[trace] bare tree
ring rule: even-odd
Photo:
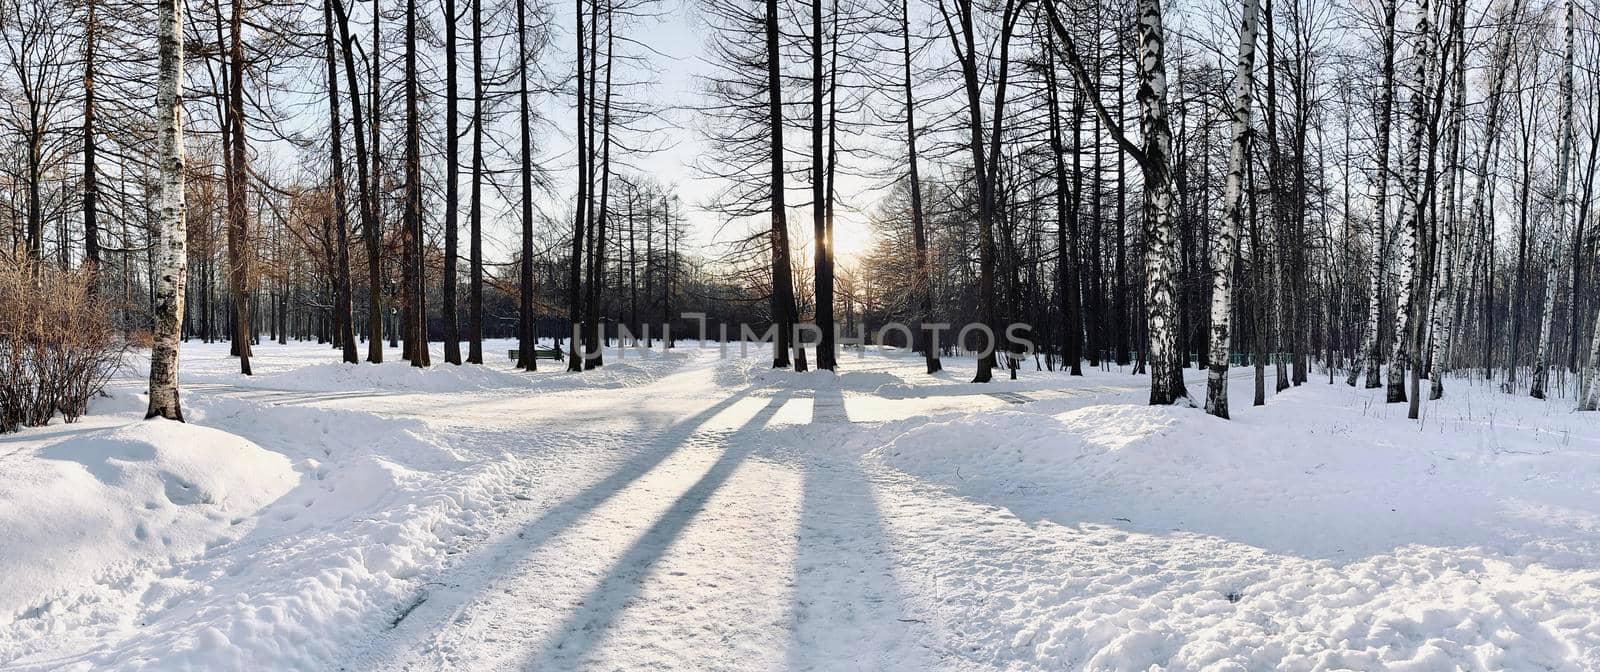
[[[1227,385],[1231,336],[1232,284],[1234,261],[1238,253],[1237,233],[1240,227],[1243,209],[1242,194],[1245,166],[1248,161],[1254,76],[1254,63],[1258,7],[1256,0],[1244,0],[1240,24],[1239,51],[1234,77],[1234,100],[1232,108],[1232,139],[1228,162],[1222,221],[1217,233],[1213,248],[1211,323],[1209,346],[1209,371],[1205,407],[1208,413],[1221,418],[1228,418]]]

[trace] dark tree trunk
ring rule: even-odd
[[[767,0],[764,21],[767,56],[769,107],[768,122],[771,128],[770,170],[771,176],[770,240],[772,265],[771,318],[777,329],[773,355],[773,368],[788,368],[791,364],[789,348],[794,325],[797,321],[787,228],[784,186],[783,123],[779,42],[778,0]],[[802,366],[801,344],[795,343],[796,365]]]
[[[83,177],[83,221],[85,237],[85,267],[91,275],[90,292],[99,294],[98,274],[100,258],[98,216],[98,201],[99,193],[96,156],[97,132],[95,122],[95,91],[94,86],[96,63],[97,0],[85,0],[87,13],[84,37],[84,101],[82,127],[84,172]]]
[[[533,229],[531,143],[531,114],[526,72],[529,68],[527,43],[526,0],[516,0],[518,38],[519,126],[521,141],[520,173],[522,194],[521,221],[521,247],[519,263],[519,354],[516,367],[529,371],[537,370],[533,274]]]
[[[583,356],[580,352],[583,312],[581,287],[586,224],[589,201],[589,170],[590,146],[588,142],[589,125],[587,121],[589,101],[586,89],[587,80],[592,79],[586,69],[585,29],[583,0],[575,0],[577,79],[577,162],[578,184],[571,253],[569,261],[568,310],[569,314],[568,371],[575,372],[583,370]]]
[[[444,0],[445,25],[445,77],[446,99],[445,139],[446,169],[441,315],[444,342],[443,347],[445,362],[457,365],[461,364],[456,281],[459,192],[459,147],[457,125],[458,94],[457,87],[456,0]]]
[[[939,350],[923,326],[923,322],[933,318],[933,287],[928,255],[928,243],[923,208],[916,139],[915,106],[911,65],[912,55],[908,16],[909,12],[909,0],[902,0],[900,19],[902,38],[902,62],[903,66],[909,179],[916,271],[916,287],[919,317],[915,335],[924,355],[927,373],[931,374],[942,370]]]
[[[470,233],[469,340],[468,362],[476,364],[483,364],[483,293],[482,230],[482,186],[484,165],[483,154],[483,101],[485,94],[483,70],[483,44],[484,40],[481,8],[484,0],[470,0],[472,4],[473,49],[473,157],[469,220]]]
[[[235,339],[232,346],[240,360],[241,374],[251,375],[250,357],[251,351],[250,289],[250,242],[249,219],[245,202],[247,192],[246,169],[246,135],[244,117],[242,21],[242,0],[232,0],[229,42],[229,91],[227,98],[231,130],[227,149],[231,158],[226,164],[229,187],[227,191],[228,207],[228,253]]]
[[[343,361],[350,363],[359,363],[353,328],[351,285],[349,259],[347,207],[342,148],[342,124],[339,106],[338,77],[336,55],[334,44],[331,0],[324,0],[324,39],[326,54],[330,132],[331,185],[334,201],[334,214],[332,221],[335,236],[334,281],[334,308],[336,337],[342,349]],[[286,330],[279,326],[280,339]]]
[[[406,74],[405,95],[405,201],[403,242],[407,251],[404,278],[407,285],[407,336],[411,344],[410,363],[417,368],[429,365],[424,287],[425,269],[422,240],[420,129],[418,102],[417,38],[416,32],[417,16],[416,0],[406,0],[405,49],[405,70]]]

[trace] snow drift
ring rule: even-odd
[[[299,479],[287,458],[227,432],[199,425],[153,420],[116,427],[70,431],[58,440],[6,455],[5,478],[0,480],[0,542],[5,548],[7,581],[0,585],[0,614],[25,618],[62,607],[51,600],[65,589],[103,575],[112,568],[185,560],[238,533],[232,528],[294,487]]]

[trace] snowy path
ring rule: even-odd
[[[362,669],[928,669],[939,659],[923,631],[926,620],[898,586],[896,551],[884,523],[876,482],[887,476],[865,471],[859,455],[813,449],[844,444],[863,431],[849,415],[857,407],[877,423],[952,405],[969,409],[1027,402],[1029,397],[975,393],[888,398],[851,392],[849,402],[836,386],[815,390],[720,388],[711,380],[715,370],[702,364],[643,388],[614,393],[617,399],[552,422],[530,422],[514,431],[531,434],[607,423],[618,409],[647,398],[649,409],[692,408],[648,432],[636,432],[609,466],[593,474],[551,473],[532,485],[536,490],[557,478],[591,481],[528,507],[526,517],[500,531],[500,539],[455,570],[393,629],[356,656],[349,666]],[[912,511],[946,505],[929,493],[909,492],[891,506]]]

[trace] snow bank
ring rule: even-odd
[[[1509,669],[1600,670],[1600,434],[1592,419],[1547,411],[1549,406],[1456,384],[1424,424],[1412,421],[1368,398],[1381,392],[1314,384],[1278,395],[1266,408],[1238,408],[1232,421],[1217,420],[1196,409],[1104,403],[1061,411],[1042,403],[1022,409],[960,414],[905,426],[866,459],[961,498],[968,522],[952,527],[917,521],[903,525],[908,536],[960,548],[1028,548],[1027,553],[942,553],[924,569],[945,578],[935,611],[941,628],[963,634],[964,658],[987,668],[1024,663],[1050,669],[1121,670]]]
[[[7,580],[0,584],[0,618],[35,618],[66,607],[54,601],[65,591],[114,570],[182,561],[240,533],[235,526],[294,487],[299,479],[288,459],[240,437],[205,426],[156,420],[116,427],[71,431],[57,440],[24,447],[5,456],[5,478],[0,480],[0,549]]]

